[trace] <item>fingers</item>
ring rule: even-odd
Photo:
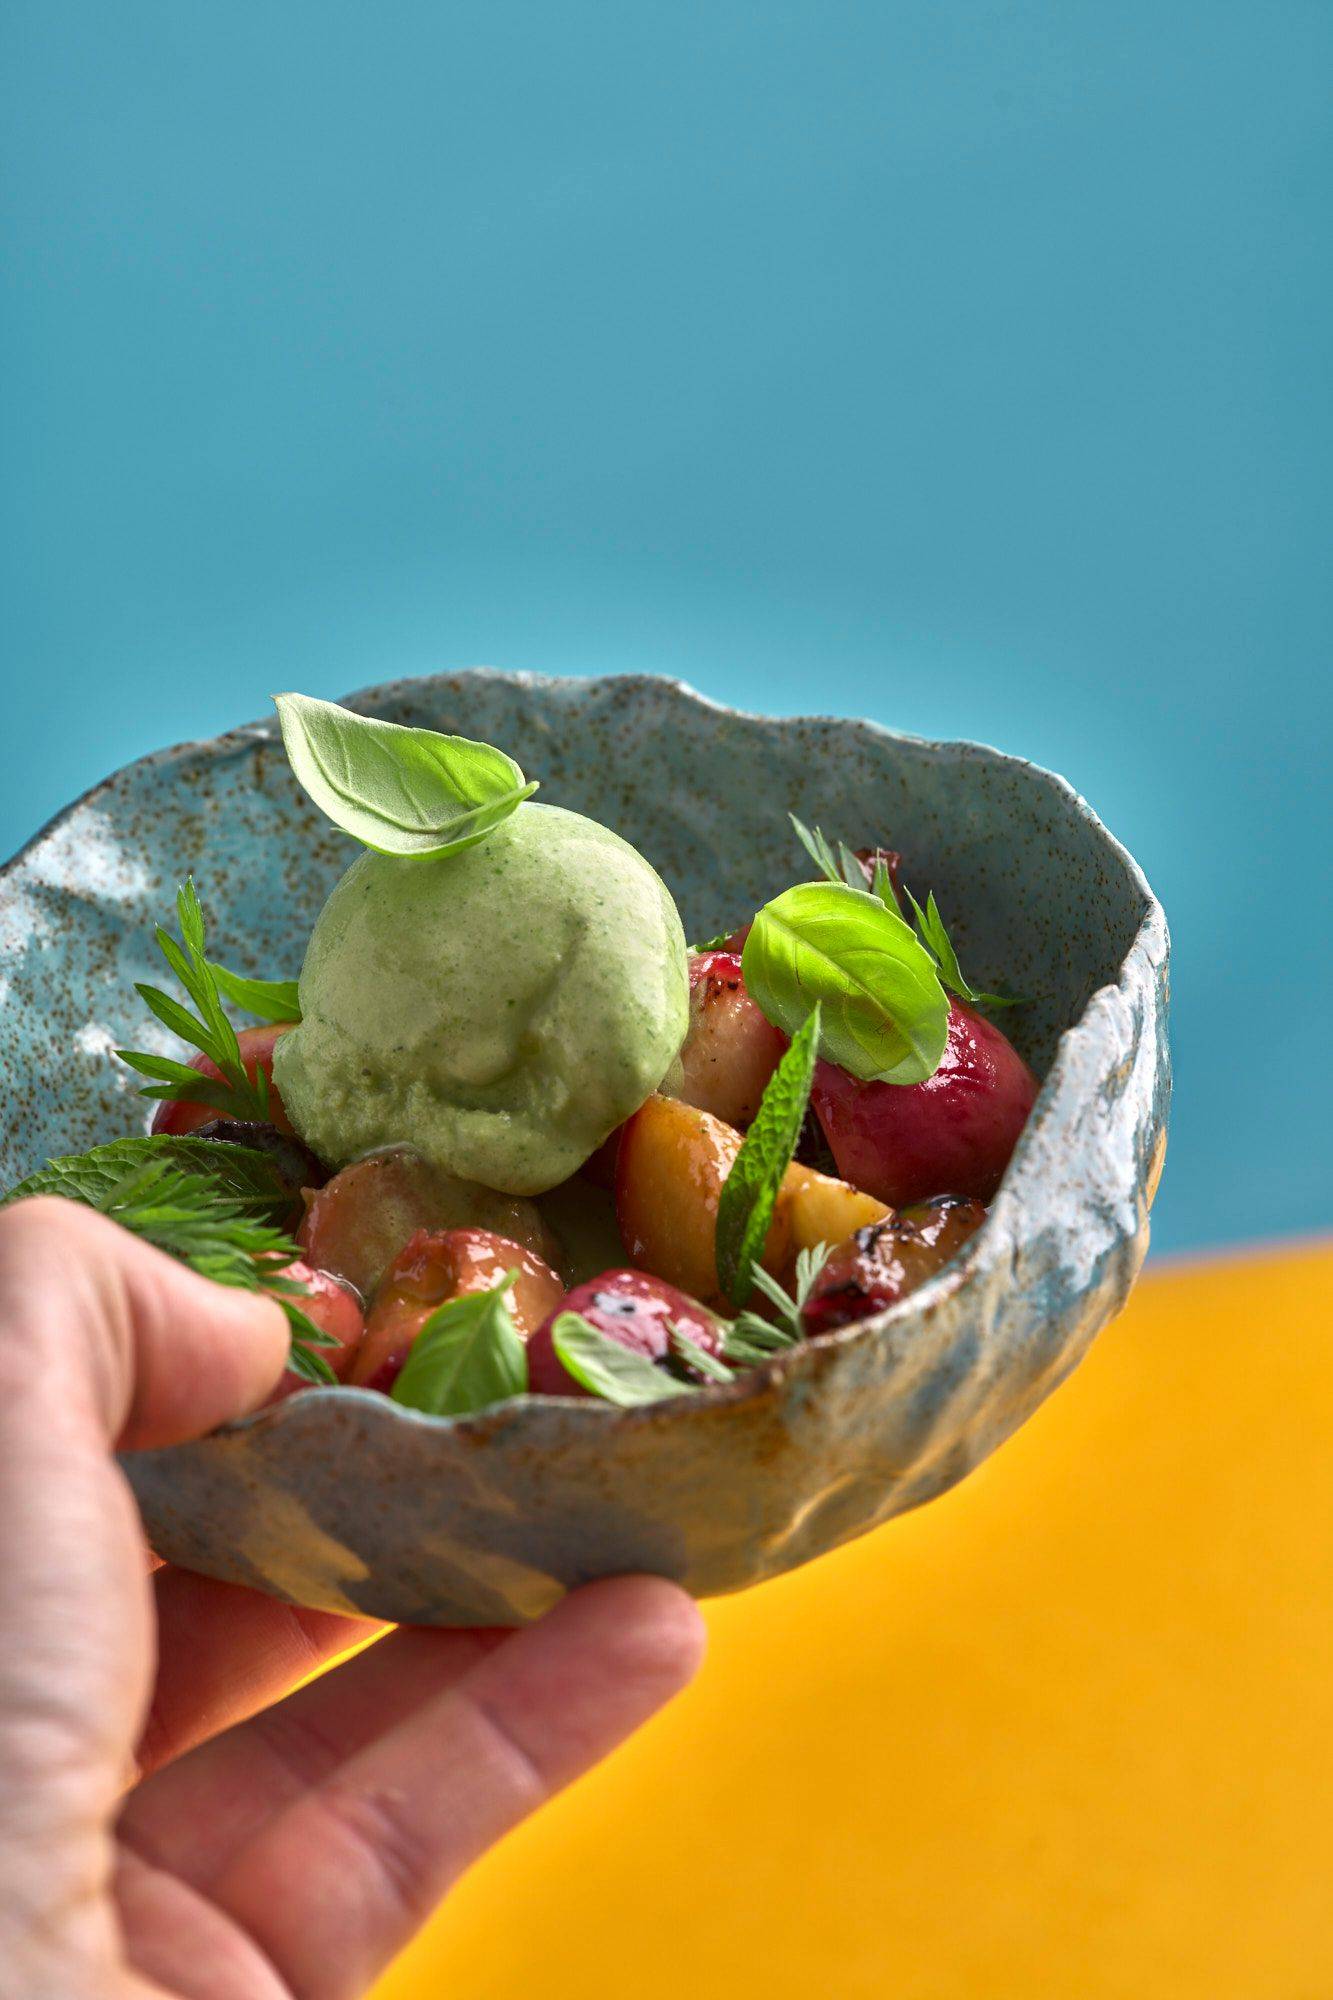
[[[244,1846],[277,1814],[324,1781],[357,1752],[461,1680],[486,1653],[512,1636],[508,1633],[403,1628],[376,1643],[353,1660],[157,1772],[125,1801],[120,1834],[145,1859],[159,1863],[198,1889],[210,1890]]]
[[[702,1654],[701,1621],[693,1604],[672,1585],[650,1578],[623,1578],[588,1587],[564,1601],[539,1624],[516,1634],[482,1658],[456,1684],[368,1743],[318,1785],[269,1821],[215,1884],[214,1896],[254,1937],[293,1990],[330,2000],[360,1994],[386,1962],[405,1944],[456,1877],[502,1834],[618,1744],[692,1678]]]
[[[279,1379],[288,1349],[285,1317],[274,1300],[207,1281],[90,1210],[64,1200],[43,1198],[21,1203],[0,1216],[0,1364],[7,1382],[21,1389],[53,1376],[65,1396],[78,1395],[105,1441],[127,1449],[154,1447],[200,1435],[256,1406]]]
[[[151,1598],[137,1509],[108,1449],[112,1443],[157,1444],[201,1432],[259,1401],[281,1372],[286,1346],[284,1318],[275,1304],[207,1283],[92,1212],[70,1203],[42,1198],[0,1212],[0,1780],[0,1926],[6,1909],[27,1911],[30,1930],[70,1902],[94,1907],[89,1886],[104,1863],[104,1822],[115,1809],[146,1710],[152,1670]]]
[[[144,1776],[268,1706],[335,1657],[386,1629],[366,1620],[299,1609],[250,1590],[165,1567],[154,1578],[158,1636],[158,1670],[151,1706],[137,1752],[137,1768]]]

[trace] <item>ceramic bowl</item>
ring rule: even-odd
[[[169,1561],[316,1607],[429,1624],[522,1624],[582,1581],[619,1571],[657,1571],[700,1596],[742,1589],[807,1561],[948,1489],[1006,1438],[1064,1378],[1126,1298],[1147,1249],[1149,1207],[1163,1156],[1169,1089],[1166,922],[1139,869],[1063,779],[982,746],[908,739],[862,721],[768,718],[727,710],[661,678],[573,680],[470,671],[383,686],[351,699],[362,711],[499,742],[541,781],[543,799],[592,814],[637,844],[670,883],[691,937],[726,929],[800,873],[787,810],[855,840],[883,839],[906,851],[912,882],[935,887],[972,978],[1033,996],[1005,1022],[1043,1081],[1040,1097],[984,1228],[934,1281],[887,1313],[782,1356],[736,1383],[630,1412],[589,1400],[524,1398],[461,1421],[424,1416],[367,1390],[306,1392],[198,1443],[124,1458],[152,1546]],[[145,1037],[134,980],[158,976],[151,933],[187,872],[196,876],[219,958],[270,976],[295,974],[319,906],[354,850],[322,821],[293,781],[271,722],[132,763],[60,814],[0,875],[0,965],[6,1028],[0,1053],[0,1186],[43,1162],[143,1125],[143,1104],[109,1050]]]

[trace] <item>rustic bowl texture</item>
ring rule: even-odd
[[[673,1577],[698,1596],[739,1590],[807,1561],[947,1489],[1001,1443],[1065,1377],[1126,1298],[1147,1250],[1149,1209],[1164,1151],[1169,1090],[1167,925],[1138,868],[1062,778],[979,745],[914,740],[861,721],[769,718],[726,710],[662,678],[554,679],[476,671],[390,684],[351,698],[361,711],[498,742],[541,782],[543,799],[594,815],[638,845],[669,882],[691,937],[723,930],[804,871],[785,816],[790,809],[855,843],[879,838],[904,850],[911,884],[936,889],[971,977],[1033,996],[1005,1022],[1043,1080],[1042,1093],[984,1228],[932,1283],[888,1313],[778,1358],[737,1383],[630,1412],[587,1400],[524,1398],[461,1421],[422,1416],[369,1391],[321,1389],[300,1395],[196,1444],[124,1457],[153,1548],[169,1561],[309,1605],[413,1623],[523,1624],[586,1579],[638,1569]],[[0,982],[6,1027],[0,1052],[0,1186],[46,1160],[143,1126],[143,1100],[109,1053],[117,1044],[155,1045],[133,982],[160,975],[151,936],[186,873],[196,876],[218,957],[263,976],[295,975],[319,906],[355,850],[323,821],[292,779],[271,721],[139,760],[66,809],[0,874]]]

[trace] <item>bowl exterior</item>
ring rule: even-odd
[[[913,887],[934,886],[972,975],[1034,996],[1007,1024],[1044,1081],[1040,1097],[985,1226],[941,1276],[889,1313],[779,1357],[743,1381],[633,1412],[586,1401],[527,1398],[463,1420],[429,1419],[367,1391],[311,1390],[201,1442],[123,1459],[155,1550],[169,1561],[306,1604],[402,1622],[522,1624],[583,1580],[629,1570],[656,1571],[700,1595],[737,1590],[807,1561],[946,1489],[995,1448],[1065,1376],[1126,1298],[1147,1249],[1149,1208],[1163,1158],[1169,1095],[1167,926],[1137,867],[1062,779],[982,746],[905,738],[859,721],[741,715],[663,679],[554,680],[477,671],[395,684],[352,698],[363,711],[500,742],[542,783],[542,798],[596,815],[638,845],[665,876],[695,937],[723,930],[797,872],[786,812],[904,849]],[[108,1052],[128,1040],[152,1046],[133,986],[151,973],[152,929],[184,875],[195,874],[219,958],[270,977],[294,973],[319,904],[355,850],[322,822],[292,780],[271,725],[141,759],[68,808],[0,874],[0,963],[6,1030],[0,1050],[0,1175],[8,1186],[43,1160],[141,1126],[142,1104]]]

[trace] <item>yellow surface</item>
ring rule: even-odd
[[[602,2000],[870,2000],[1330,2000],[1333,1973],[1333,1248],[1155,1272],[1073,1379],[1001,1453],[951,1495],[794,1576],[708,1608],[713,1650],[700,1683],[618,1758],[558,1802],[475,1871],[380,1988],[378,2000]]]

